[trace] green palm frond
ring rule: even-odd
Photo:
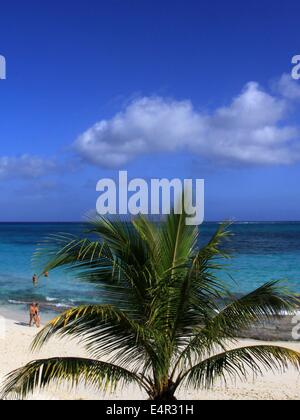
[[[146,284],[148,269],[144,277],[142,274],[142,268],[139,272],[136,265],[131,265],[125,260],[113,254],[107,243],[102,241],[92,241],[86,238],[78,238],[72,235],[60,235],[53,235],[40,244],[34,256],[34,261],[40,261],[44,263],[42,272],[50,271],[57,268],[64,268],[72,272],[76,278],[83,281],[101,285],[101,293],[103,302],[110,304],[124,304],[127,308],[131,307],[136,310],[138,306],[141,311],[145,310],[144,300],[146,296],[147,282]],[[97,226],[101,226],[99,220]]]
[[[242,330],[248,328],[256,322],[263,322],[287,313],[292,314],[296,309],[299,302],[296,298],[286,294],[284,289],[279,281],[269,281],[255,290],[239,298],[235,298],[234,296],[228,296],[229,303],[216,315],[212,321],[212,325],[217,325],[223,332],[227,336],[235,336]]]
[[[142,389],[147,390],[147,384],[133,372],[112,364],[90,359],[78,358],[53,358],[49,359],[44,359],[31,362],[25,366],[10,373],[6,378],[5,385],[1,393],[1,398],[14,397],[24,398],[29,395],[37,388],[43,389],[52,384],[61,385],[66,382],[74,387],[81,383],[91,386],[98,390],[109,391],[114,391],[118,385],[125,386],[131,383],[135,383]]]
[[[158,232],[157,247],[158,252],[157,254],[159,259],[158,274],[163,277],[165,274],[173,270],[177,267],[187,263],[194,251],[197,242],[198,234],[198,228],[194,226],[186,226],[185,221],[186,216],[184,213],[180,214],[175,214],[174,212],[166,217],[166,222],[161,225]]]
[[[299,370],[300,366],[300,353],[287,348],[269,345],[257,345],[228,350],[220,354],[215,355],[193,366],[183,375],[179,377],[178,382],[186,386],[191,386],[197,389],[202,388],[209,388],[213,386],[217,380],[221,379],[226,383],[228,379],[235,380],[238,378],[244,380],[250,375],[254,376],[261,375],[268,370],[281,373],[287,370],[290,365]]]
[[[181,337],[191,331],[196,327],[204,323],[214,315],[218,309],[217,301],[225,296],[226,290],[224,286],[213,273],[213,269],[219,268],[219,266],[213,265],[212,261],[215,257],[220,258],[227,258],[227,255],[219,248],[228,237],[229,233],[227,230],[228,224],[221,224],[208,244],[201,248],[192,259],[184,278],[179,277],[178,282],[174,288],[174,313],[175,317],[173,327],[173,336]]]
[[[156,282],[152,284],[151,291],[152,299],[150,316],[154,324],[159,323],[160,327],[165,331],[169,331],[174,320],[174,298],[176,291],[175,283],[179,276],[182,280],[183,275],[187,272],[189,260],[191,255],[194,251],[196,245],[198,234],[198,229],[193,226],[186,226],[185,221],[185,214],[175,214],[173,211],[166,219],[165,223],[161,224],[156,230],[150,228],[144,220],[136,224],[153,250],[152,254],[153,260],[152,265],[156,275]],[[151,240],[156,242],[151,244]]]
[[[220,259],[220,257],[229,258],[229,254],[223,249],[225,241],[228,241],[233,234],[229,229],[232,224],[231,222],[222,222],[219,226],[215,233],[213,235],[209,242],[196,253],[196,257],[194,259],[194,267],[201,266],[202,261],[210,261],[213,259]]]
[[[190,363],[192,355],[197,355],[198,359],[201,359],[205,353],[213,353],[216,347],[224,346],[228,340],[235,341],[243,331],[257,323],[273,319],[283,313],[293,313],[296,308],[296,299],[284,294],[284,290],[277,281],[272,281],[267,283],[248,294],[238,298],[231,296],[227,298],[232,300],[224,307],[210,313],[211,316],[207,318],[206,323],[196,329],[192,338],[186,340],[187,344],[185,348],[181,353],[177,362],[177,365],[185,366]]]
[[[33,256],[33,264],[39,268],[42,273],[53,270],[58,268],[62,268],[79,272],[98,265],[103,266],[101,280],[103,281],[107,280],[116,283],[120,276],[121,269],[115,256],[112,254],[110,249],[105,242],[92,241],[90,238],[79,238],[73,235],[65,234],[56,234],[48,237],[38,245],[37,249]]]
[[[147,326],[132,319],[128,315],[122,311],[109,305],[89,305],[74,308],[66,311],[48,323],[36,336],[32,345],[33,350],[38,349],[49,341],[53,336],[78,338],[92,356],[99,358],[106,357],[122,366],[149,364],[150,360],[152,364],[159,365],[159,359],[154,346],[153,348],[154,338],[159,335],[152,330],[147,328]]]
[[[112,221],[99,216],[91,222],[91,226],[90,233],[97,236],[102,241],[106,243],[114,256],[120,259],[128,265],[133,265],[136,267],[142,268],[149,260],[148,248],[146,243],[138,232],[134,227],[133,223],[126,220],[116,220]]]

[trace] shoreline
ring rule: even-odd
[[[2,383],[4,376],[13,370],[35,359],[59,356],[57,357],[88,357],[87,353],[79,343],[70,339],[59,340],[55,338],[49,341],[46,346],[36,353],[30,352],[30,345],[38,330],[34,327],[29,328],[25,320],[12,319],[5,317],[5,312],[0,308],[0,314],[5,320],[5,332],[0,338],[0,384]],[[295,369],[289,368],[287,372],[281,375],[268,372],[253,381],[250,376],[246,382],[238,380],[234,383],[229,380],[226,386],[218,380],[213,390],[204,390],[196,391],[192,389],[180,389],[177,394],[179,400],[191,399],[198,400],[219,400],[260,399],[264,400],[269,399],[300,400],[300,375]],[[148,397],[134,385],[122,390],[118,389],[114,394],[106,394],[80,384],[76,389],[70,390],[69,386],[58,387],[54,385],[42,391],[37,391],[27,399],[39,399],[72,400],[86,399],[127,400],[144,400]],[[292,348],[300,352],[300,342],[273,342],[276,344]],[[240,345],[255,345],[259,341],[241,339]],[[260,340],[259,344],[271,344]]]
[[[296,324],[300,324],[300,309],[293,315],[283,314],[278,317],[274,317],[274,319],[256,324],[239,334],[238,338],[248,340],[246,339],[272,342],[278,341],[295,343],[299,342],[299,339],[293,339],[293,330],[299,335],[300,331]],[[0,316],[9,319],[14,319],[20,322],[27,323],[29,318],[27,305],[23,304],[2,304],[0,307]],[[60,310],[54,310],[49,303],[49,305],[41,304],[41,316],[42,324],[46,323],[57,316],[65,310],[72,308],[71,306]]]
[[[13,305],[7,304],[5,305],[0,305],[0,317],[2,317],[8,320],[12,321],[12,320],[25,323],[29,321],[29,312],[26,306],[20,305]],[[58,315],[58,313],[53,311],[46,311],[46,312],[42,310],[41,314],[42,318],[42,323],[43,325],[49,321],[57,315]]]

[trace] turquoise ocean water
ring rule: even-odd
[[[101,290],[94,286],[85,284],[75,280],[64,272],[58,271],[51,273],[49,279],[42,278],[35,288],[31,281],[34,269],[31,262],[32,255],[38,242],[50,234],[61,232],[76,234],[80,233],[83,225],[74,223],[60,224],[50,223],[23,224],[3,223],[0,227],[0,303],[3,307],[22,311],[26,308],[26,304],[34,300],[41,302],[44,311],[51,313],[76,304],[94,302],[101,302]],[[230,252],[233,258],[227,262],[220,274],[221,278],[228,283],[233,291],[237,293],[244,293],[272,279],[285,279],[292,290],[300,294],[300,222],[278,223],[244,223],[235,223],[231,228],[234,235],[226,246]],[[200,226],[200,244],[207,242],[217,227],[216,223],[209,223]]]

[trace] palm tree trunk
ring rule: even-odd
[[[162,389],[158,390],[157,389],[153,390],[149,396],[149,400],[158,401],[175,401],[178,399],[174,396],[177,386],[170,380],[168,380],[168,382],[166,386]]]
[[[150,399],[154,401],[177,401],[177,399],[172,392],[170,392],[166,391],[166,392],[160,394],[155,396],[156,397],[150,398]]]

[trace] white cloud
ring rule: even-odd
[[[299,82],[292,79],[291,75],[284,73],[281,77],[277,82],[275,87],[276,87],[279,93],[284,97],[292,100],[299,99],[300,99],[300,84]]]
[[[56,171],[57,165],[53,160],[49,160],[38,157],[26,154],[18,157],[0,156],[0,179],[15,178],[21,178],[32,179],[40,177]]]
[[[272,95],[266,92],[255,82],[248,83],[239,96],[235,97],[228,106],[219,108],[210,113],[199,112],[190,101],[180,101],[168,99],[161,97],[145,97],[134,100],[124,109],[109,120],[102,120],[89,129],[78,138],[74,145],[81,158],[86,162],[105,167],[119,167],[141,155],[156,152],[173,152],[188,151],[197,155],[225,161],[249,164],[288,164],[300,160],[300,152],[298,144],[299,134],[298,128],[285,123],[290,105],[290,99],[296,97],[298,86],[287,89],[287,80],[281,79],[281,95]],[[287,93],[282,97],[283,87]]]

